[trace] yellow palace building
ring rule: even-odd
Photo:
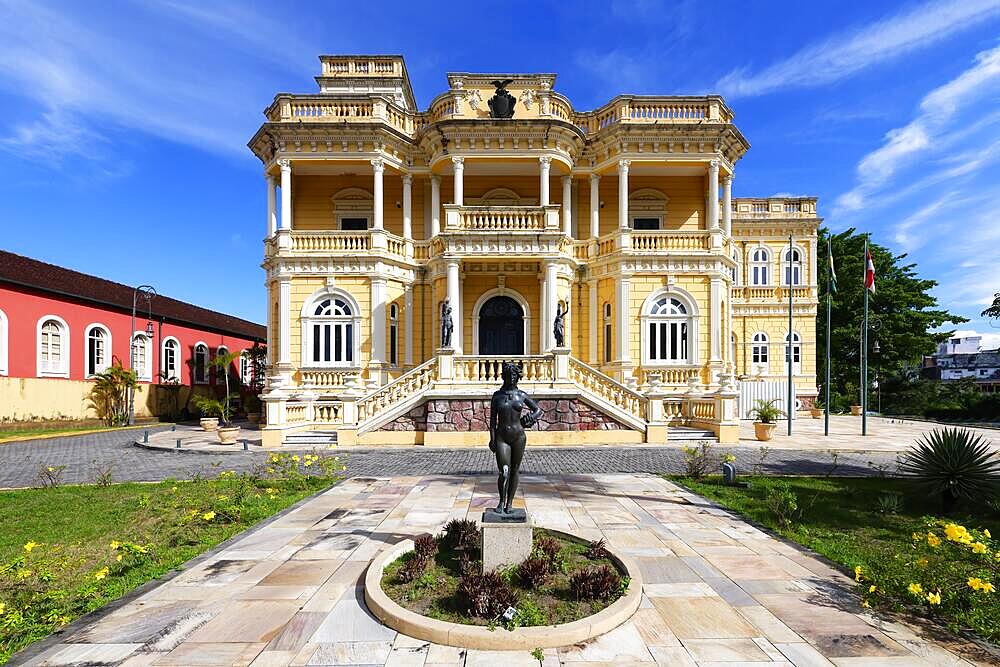
[[[269,387],[263,398],[266,407],[265,446],[290,441],[322,442],[335,433],[342,444],[486,444],[488,398],[498,386],[502,362],[513,359],[523,368],[522,388],[540,400],[546,412],[532,443],[664,442],[674,434],[710,430],[722,443],[736,441],[739,422],[755,396],[784,396],[790,296],[793,321],[791,347],[798,408],[816,397],[817,218],[815,197],[732,198],[735,165],[749,148],[723,98],[620,95],[593,111],[581,111],[555,89],[556,75],[449,73],[448,88],[418,110],[401,56],[321,56],[318,94],[277,94],[249,146],[263,163],[268,199],[264,263],[268,296]],[[450,310],[450,342],[441,322]]]

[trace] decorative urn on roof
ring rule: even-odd
[[[495,86],[496,90],[494,96],[489,99],[488,102],[492,118],[512,118],[514,111],[516,100],[505,88],[514,79],[506,79],[502,80],[495,80],[490,83]]]

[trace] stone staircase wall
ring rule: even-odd
[[[454,432],[489,431],[490,399],[430,399],[376,430],[381,431],[408,432]],[[540,398],[536,400],[545,414],[531,430],[544,431],[603,431],[628,430],[628,426],[577,398]]]

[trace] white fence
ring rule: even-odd
[[[740,419],[752,419],[750,413],[758,400],[774,400],[777,407],[787,414],[787,400],[788,384],[787,380],[745,380],[739,382],[739,395],[738,412]],[[792,418],[796,418],[796,411],[793,407]]]

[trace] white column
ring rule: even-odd
[[[555,262],[549,262],[545,263],[545,271],[543,291],[543,296],[545,300],[545,311],[546,315],[545,330],[545,344],[544,351],[548,351],[555,347],[554,326],[554,322],[557,310],[558,297],[557,266]]]
[[[286,159],[282,159],[277,161],[280,167],[281,181],[281,221],[280,228],[286,230],[291,230],[292,226],[292,174],[290,161]]]
[[[278,333],[279,339],[277,364],[283,368],[282,373],[285,385],[290,381],[291,351],[291,304],[291,279],[287,276],[277,278],[278,291],[279,329]]]
[[[405,240],[412,240],[412,175],[408,174],[402,174],[402,205],[403,227],[403,236]]]
[[[600,175],[596,174],[590,174],[590,238],[597,239],[600,234],[600,212],[599,189]]]
[[[538,322],[539,326],[538,337],[538,350],[540,354],[546,351],[548,342],[547,331],[547,324],[548,320],[547,309],[547,287],[546,280],[547,274],[543,265],[539,274],[539,309]]]
[[[371,333],[372,343],[371,364],[381,364],[387,361],[386,348],[386,327],[387,323],[386,314],[387,283],[385,278],[373,277],[371,281]]]
[[[404,348],[404,362],[406,366],[413,366],[413,347],[415,316],[413,308],[413,284],[405,286],[404,303],[404,318],[406,330]]]
[[[463,316],[460,289],[459,262],[456,260],[450,260],[447,264],[447,297],[452,309],[453,330],[452,335],[452,346],[457,353],[461,354],[463,343],[462,332]]]
[[[383,188],[384,160],[380,158],[370,160],[373,167],[373,204],[374,208],[373,223],[373,229],[380,230],[384,229],[384,203]]]
[[[598,366],[600,362],[598,356],[598,342],[602,334],[601,327],[602,315],[599,311],[600,306],[598,300],[598,280],[588,280],[589,294],[589,363],[594,366]]]
[[[616,309],[617,329],[616,333],[617,341],[617,362],[630,363],[630,290],[630,277],[623,276],[618,280],[616,294]]]
[[[567,236],[572,236],[572,176],[564,176],[562,179],[562,214],[563,234]]]
[[[440,176],[432,175],[431,178],[431,239],[440,233],[440,186],[441,180]]]
[[[719,200],[719,160],[711,160],[709,164],[709,179],[707,199],[708,199],[708,226],[709,230],[719,230],[719,212],[718,208]]]
[[[721,361],[722,314],[721,309],[721,301],[723,289],[722,278],[712,277],[710,284],[710,318],[711,322],[710,335],[710,345],[711,361],[716,362]],[[692,332],[692,339],[691,343],[696,344],[697,339],[696,332]]]
[[[732,217],[732,184],[733,176],[727,174],[722,178],[723,192],[723,199],[722,224],[724,233],[727,237],[731,237],[732,231],[732,227],[731,223]]]
[[[550,204],[549,191],[549,183],[550,173],[551,157],[547,156],[539,156],[540,170],[540,191],[539,202],[541,206],[546,206]]]
[[[454,180],[453,203],[460,206],[465,205],[463,204],[464,192],[464,157],[456,156],[452,158],[454,169]]]
[[[268,238],[274,235],[277,228],[276,185],[276,178],[271,174],[266,172],[265,176],[267,192],[267,234]]]
[[[628,199],[629,194],[628,177],[630,160],[619,160],[618,166],[619,188],[618,196],[619,220],[619,229],[629,229],[629,222]]]

